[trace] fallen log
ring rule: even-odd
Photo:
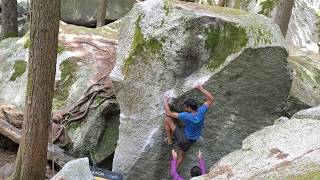
[[[14,142],[18,144],[19,144],[19,142],[21,135],[21,130],[15,127],[6,121],[2,119],[0,119],[0,133],[2,134]]]
[[[65,151],[58,146],[50,143],[48,143],[47,155],[47,159],[52,162],[52,161],[61,168],[69,161],[74,159],[76,159],[72,157],[65,154]],[[21,134],[21,130],[15,127],[6,121],[2,119],[0,119],[0,133],[2,134],[14,142],[18,144],[20,143]]]
[[[19,111],[17,111],[14,107],[10,105],[2,104],[0,102],[0,119],[3,119],[7,121],[13,125],[18,128],[21,128],[23,123],[23,113]]]

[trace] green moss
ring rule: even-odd
[[[269,16],[272,10],[277,6],[278,2],[278,0],[265,0],[261,2],[262,9],[259,13],[258,11],[259,14],[264,14],[265,16]]]
[[[247,27],[247,32],[253,36],[254,37],[256,37],[252,39],[254,40],[253,45],[255,46],[259,46],[260,44],[271,45],[272,43],[273,36],[274,36],[272,32],[266,25],[262,24],[259,22],[252,22],[252,24],[251,25]]]
[[[55,95],[53,101],[53,105],[54,109],[58,109],[57,110],[63,106],[69,95],[69,92],[70,88],[74,82],[75,81],[76,69],[76,64],[72,58],[69,58],[61,63],[60,65],[61,75],[61,80],[55,85],[57,85]]]
[[[244,28],[238,27],[230,23],[225,22],[220,26],[222,27],[213,27],[205,29],[205,33],[207,37],[206,36],[205,46],[211,53],[211,58],[209,63],[208,66],[209,69],[215,69],[219,67],[226,59],[229,55],[238,51],[242,49],[247,44],[248,40],[248,38],[246,32]]]
[[[146,40],[143,35],[141,31],[140,23],[141,21],[142,15],[139,15],[136,21],[135,26],[135,31],[134,36],[131,47],[130,53],[128,57],[124,62],[124,64],[122,70],[125,75],[127,75],[130,69],[130,67],[134,62],[134,58],[142,54],[143,53],[147,53],[149,52],[155,55],[156,54],[160,54],[162,49],[162,43],[155,38],[150,38]]]
[[[30,38],[27,38],[25,42],[23,47],[26,49],[28,49],[30,46]]]
[[[57,53],[59,54],[66,50],[66,49],[64,45],[59,43],[57,49]]]
[[[170,5],[170,0],[164,0],[163,4],[163,8],[165,12],[166,17],[169,13]]]
[[[305,173],[307,174],[292,176],[294,175],[286,177],[287,180],[319,180],[320,178],[320,172],[308,172],[310,173]]]
[[[17,37],[17,34],[13,32],[8,32],[3,35],[3,39],[4,39],[12,37]]]
[[[14,65],[14,72],[10,79],[10,81],[14,81],[19,77],[23,75],[26,70],[27,64],[27,62],[23,60],[17,60]]]

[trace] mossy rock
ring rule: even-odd
[[[143,16],[139,15],[136,21],[135,26],[134,37],[131,45],[131,49],[130,53],[128,57],[124,62],[124,64],[122,70],[124,74],[128,74],[130,70],[130,66],[134,63],[134,58],[140,56],[145,53],[155,55],[160,55],[162,48],[162,43],[158,40],[156,38],[150,37],[149,39],[145,39],[143,34],[141,31],[140,23]]]
[[[214,27],[205,29],[205,34],[207,35],[205,43],[205,47],[211,52],[212,56],[212,58],[209,63],[208,66],[209,69],[217,69],[226,59],[229,55],[235,53],[239,51],[247,45],[248,39],[245,28],[239,27],[238,27],[231,23],[225,23],[227,22],[223,23],[222,23],[221,27]]]
[[[320,171],[316,172],[310,172],[305,174],[299,175],[294,175],[286,177],[286,180],[319,180],[320,178]]]
[[[116,95],[121,107],[119,138],[113,161],[113,170],[121,172],[129,179],[151,179],[158,176],[169,180],[167,169],[163,169],[162,165],[167,163],[169,157],[166,148],[163,144],[163,107],[162,96],[167,95],[176,97],[172,102],[172,106],[182,109],[184,100],[192,97],[202,103],[203,97],[194,88],[197,83],[204,83],[206,88],[211,92],[216,92],[216,103],[213,108],[206,116],[206,124],[203,133],[204,142],[197,143],[196,147],[191,148],[180,169],[181,176],[188,177],[190,167],[186,165],[197,163],[193,156],[201,147],[207,155],[208,164],[213,164],[225,154],[241,146],[242,139],[257,129],[273,123],[277,106],[288,98],[291,83],[289,74],[286,68],[287,53],[281,31],[271,20],[263,16],[253,14],[236,9],[212,6],[173,0],[152,0],[136,4],[131,12],[124,18],[119,33],[119,45],[117,51],[117,62],[111,74]],[[145,164],[146,158],[151,164]]]
[[[66,101],[67,100],[69,96],[69,92],[72,85],[75,81],[77,66],[77,64],[76,64],[78,60],[77,58],[70,58],[65,60],[60,64],[61,78],[56,84],[57,85],[57,89],[55,92],[54,98],[53,101],[53,108],[57,110],[61,108],[65,105]]]
[[[262,14],[269,17],[271,12],[273,11],[278,4],[278,0],[264,0],[261,2],[262,10],[257,13]]]

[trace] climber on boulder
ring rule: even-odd
[[[197,139],[201,136],[201,132],[203,127],[205,115],[207,111],[209,106],[213,103],[214,98],[212,94],[205,89],[204,89],[202,84],[198,84],[196,88],[205,95],[207,99],[203,105],[198,108],[197,102],[193,99],[189,99],[184,102],[185,108],[185,112],[179,113],[173,112],[170,110],[168,101],[169,99],[166,95],[164,98],[164,107],[166,115],[165,122],[165,128],[167,137],[166,142],[168,145],[172,144],[172,137],[174,136],[178,142],[179,148],[179,154],[177,160],[177,167],[178,169],[184,158],[184,154]],[[185,126],[184,129],[177,126],[175,122],[175,118],[183,122]]]

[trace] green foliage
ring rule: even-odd
[[[259,13],[258,11],[259,14],[264,14],[265,16],[269,16],[271,11],[277,6],[278,2],[278,0],[263,0],[265,1],[261,2],[262,9]]]
[[[219,67],[226,59],[229,55],[238,51],[242,49],[247,43],[248,42],[248,38],[246,32],[244,28],[237,27],[231,23],[224,23],[219,27],[213,27],[205,29],[205,33],[207,37],[205,42],[205,46],[211,53],[211,59],[208,65],[209,70],[210,69],[215,69]]]
[[[17,60],[14,65],[14,72],[10,79],[10,81],[14,81],[19,77],[23,75],[26,70],[27,64],[27,62],[23,60]]]
[[[139,15],[136,21],[135,26],[135,31],[134,36],[131,47],[130,53],[128,57],[124,62],[124,64],[122,70],[125,75],[127,75],[130,69],[130,67],[134,62],[134,58],[142,54],[143,53],[147,53],[149,52],[153,54],[160,54],[162,49],[162,43],[155,38],[149,38],[148,40],[144,39],[144,37],[141,31],[140,23],[141,21],[142,15]]]

